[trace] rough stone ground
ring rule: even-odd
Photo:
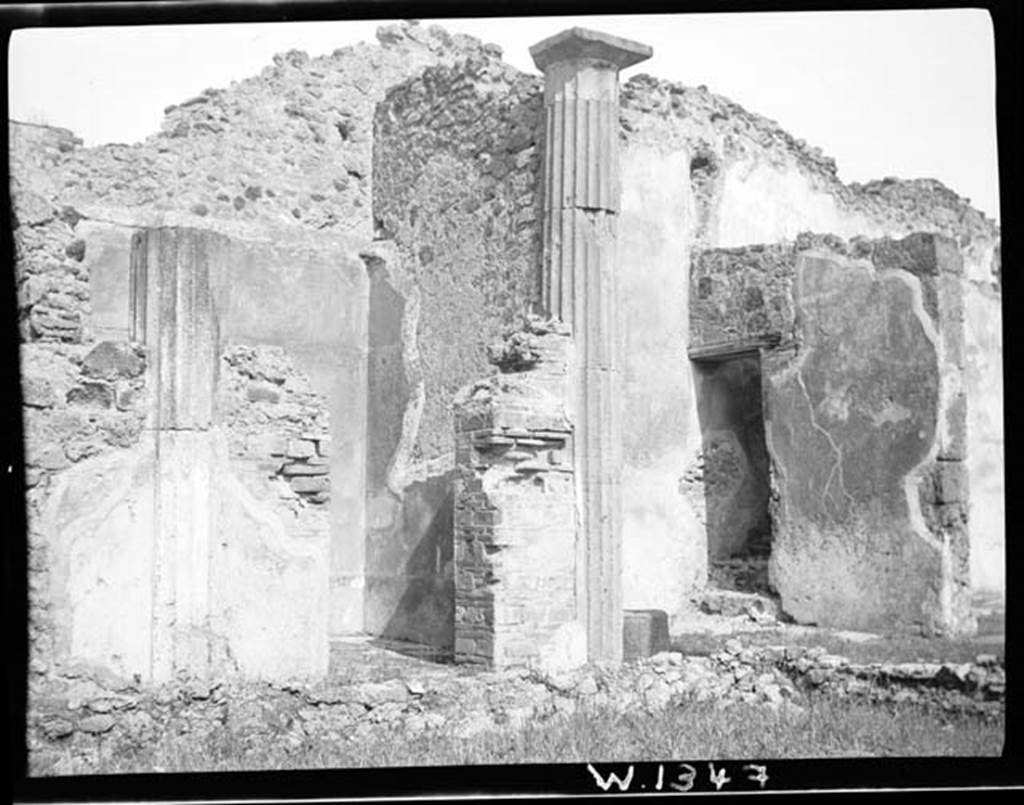
[[[696,615],[672,641],[677,650],[618,667],[596,663],[570,672],[549,673],[523,668],[496,672],[449,664],[422,646],[354,638],[333,644],[330,680],[316,684],[213,684],[184,680],[143,692],[134,682],[82,667],[31,670],[28,739],[32,775],[61,774],[101,764],[132,746],[203,742],[228,729],[240,757],[263,752],[269,743],[291,752],[310,739],[338,742],[359,741],[393,729],[405,739],[434,734],[470,738],[495,729],[514,729],[578,712],[655,713],[688,702],[714,702],[722,708],[741,703],[780,710],[799,719],[812,697],[822,694],[876,703],[912,703],[997,719],[1004,709],[1005,669],[1000,635],[988,635],[973,641],[912,641],[783,625],[763,626],[749,618]],[[876,656],[853,660],[833,652],[838,645]]]

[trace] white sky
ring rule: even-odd
[[[835,158],[843,181],[864,181],[889,176],[938,178],[998,221],[994,46],[991,22],[984,10],[941,10],[865,12],[794,12],[422,20],[423,25],[440,24],[453,33],[468,33],[503,47],[505,60],[524,71],[536,72],[526,49],[534,43],[572,25],[595,28],[653,45],[654,57],[624,73],[646,72],[693,86],[702,85],[782,124],[786,130]],[[136,142],[158,130],[164,107],[258,73],[279,52],[294,48],[317,56],[360,40],[373,42],[375,29],[391,20],[361,21],[139,26],[19,30],[11,37],[9,63],[9,106],[12,119],[66,126],[91,145],[109,142]]]

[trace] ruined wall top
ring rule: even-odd
[[[490,82],[490,93],[519,92],[531,84],[541,93],[541,81],[501,62],[501,47],[436,27],[405,23],[379,28],[376,44],[359,43],[316,58],[295,50],[280,54],[260,74],[168,107],[160,131],[136,145],[110,144],[86,148],[68,130],[11,122],[11,176],[60,204],[91,204],[187,211],[198,216],[274,222],[327,231],[372,235],[370,180],[373,108],[391,87],[413,80],[432,65],[465,66],[477,86]],[[934,230],[960,239],[998,240],[998,226],[964,199],[935,179],[900,180],[891,177],[862,184],[845,184],[838,178],[835,160],[782,129],[777,123],[710,91],[639,74],[622,83],[620,95],[620,136],[625,140],[685,149],[700,162],[751,158],[805,174],[846,209],[911,230]],[[615,47],[618,37],[571,29],[534,46],[534,51],[564,36],[578,41],[580,53]],[[632,43],[635,60],[641,60],[640,44]],[[560,45],[541,60],[560,52]]]
[[[369,236],[372,231],[369,179],[371,162],[373,108],[388,88],[434,64],[450,64],[469,58],[500,59],[501,49],[465,35],[452,35],[438,27],[405,23],[378,28],[378,44],[359,43],[316,58],[295,50],[280,54],[258,75],[221,88],[204,90],[200,95],[166,108],[161,130],[140,143],[80,147],[80,140],[40,161],[36,127],[11,121],[11,178],[61,205],[89,205],[186,211],[198,216],[254,221],[272,221],[315,229]]]
[[[899,224],[907,231],[934,230],[961,240],[976,238],[995,240],[999,238],[999,226],[939,180],[925,178],[908,180],[891,177],[860,183],[844,184],[839,178],[835,159],[784,130],[777,122],[751,111],[703,86],[692,87],[639,73],[625,81],[620,91],[622,136],[628,141],[647,142],[662,146],[686,148],[704,161],[752,159],[762,161],[782,169],[794,168],[810,176],[815,185],[831,194],[850,212],[861,212],[876,220]]]

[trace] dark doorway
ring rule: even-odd
[[[770,484],[762,401],[760,353],[752,352],[727,357],[704,359],[694,364],[704,466],[703,470],[710,587],[729,590],[769,593],[768,564],[772,540],[769,506]]]

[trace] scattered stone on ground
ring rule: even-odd
[[[598,663],[555,673],[527,668],[483,671],[428,660],[407,645],[401,654],[368,640],[337,641],[333,647],[331,679],[318,683],[264,684],[183,680],[145,691],[128,680],[105,678],[82,667],[37,669],[30,683],[28,743],[37,773],[65,774],[53,764],[60,749],[70,747],[76,756],[99,758],[118,742],[156,746],[185,737],[197,742],[227,727],[244,753],[272,739],[294,748],[309,740],[363,740],[381,730],[395,729],[406,735],[444,733],[468,740],[489,730],[512,729],[586,712],[655,713],[690,702],[709,702],[726,708],[739,703],[759,705],[797,717],[804,715],[811,697],[823,694],[878,703],[917,704],[993,717],[1003,711],[1006,679],[1004,662],[991,652],[964,663],[910,662],[853,663],[820,647],[784,645],[752,646],[736,635],[708,657],[669,651],[619,666]]]

